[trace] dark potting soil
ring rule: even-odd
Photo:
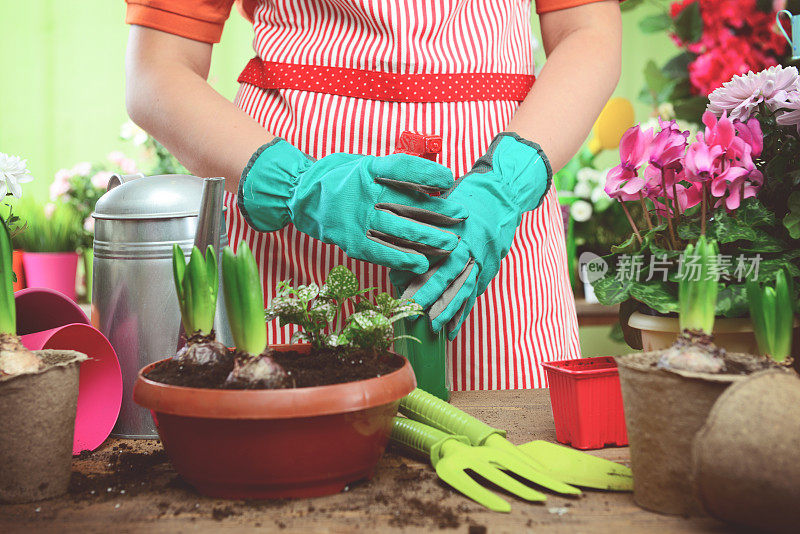
[[[288,372],[291,384],[289,387],[310,387],[343,383],[378,377],[392,372],[400,368],[401,363],[389,354],[372,351],[344,349],[329,349],[304,353],[292,351],[282,352],[270,351],[269,355]],[[233,388],[224,383],[233,368],[233,358],[222,363],[199,365],[173,360],[169,360],[157,366],[145,376],[151,380],[177,386],[217,389]]]

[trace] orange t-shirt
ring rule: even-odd
[[[220,41],[224,24],[228,17],[234,0],[126,0],[127,6],[126,23],[141,25],[202,42],[215,43]],[[596,2],[601,0],[535,0],[536,11],[539,14]],[[243,13],[250,19],[259,0],[240,0]]]

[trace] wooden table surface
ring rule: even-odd
[[[97,451],[73,462],[73,484],[69,494],[57,499],[26,504],[0,505],[0,532],[179,532],[264,531],[345,533],[356,532],[507,532],[511,533],[532,531],[606,533],[649,532],[725,532],[725,526],[710,518],[688,519],[650,513],[635,506],[630,493],[587,491],[579,499],[549,495],[547,503],[531,504],[506,494],[513,506],[510,514],[491,513],[439,481],[428,463],[402,455],[392,447],[380,461],[374,479],[354,485],[345,492],[323,498],[273,501],[226,501],[200,496],[182,481],[171,467],[157,440],[109,440]],[[535,439],[556,440],[548,390],[486,392],[455,392],[452,403],[494,426],[507,429],[511,441],[519,443]],[[591,452],[599,456],[624,463],[628,461],[628,448],[610,448]]]

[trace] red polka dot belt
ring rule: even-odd
[[[291,64],[264,61],[256,57],[250,60],[238,79],[239,83],[248,83],[264,89],[292,89],[384,101],[411,102],[440,102],[498,100],[523,101],[535,81],[534,75],[488,73],[401,74],[335,67]]]

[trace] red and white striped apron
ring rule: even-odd
[[[266,75],[277,75],[301,66],[320,67],[323,75],[303,74],[309,86],[297,88],[289,82],[272,85],[242,83],[235,103],[272,133],[282,137],[317,159],[334,152],[384,155],[392,153],[400,133],[406,130],[442,135],[443,145],[440,161],[459,176],[469,171],[475,160],[485,152],[491,139],[509,123],[521,99],[475,99],[468,101],[414,101],[413,86],[425,74],[446,82],[450,73],[501,73],[523,77],[533,74],[528,0],[272,0],[256,5],[252,15],[255,31],[254,50],[265,63]],[[510,251],[487,291],[480,297],[449,350],[452,385],[454,390],[535,388],[547,386],[541,362],[579,357],[577,322],[567,271],[562,216],[553,188],[539,209],[524,215]],[[272,298],[278,281],[291,279],[295,284],[321,283],[330,269],[343,263],[356,273],[363,286],[377,286],[382,291],[392,291],[387,269],[347,257],[338,247],[322,243],[303,234],[290,225],[275,233],[259,233],[247,226],[231,195],[226,196],[230,242],[248,242],[260,266],[266,299]],[[360,86],[365,71],[395,74],[409,85],[402,98],[390,101],[325,93],[326,72],[342,73],[349,84]],[[268,326],[271,343],[288,342],[294,327],[279,328],[276,321]],[[454,86],[464,81],[456,76]]]

